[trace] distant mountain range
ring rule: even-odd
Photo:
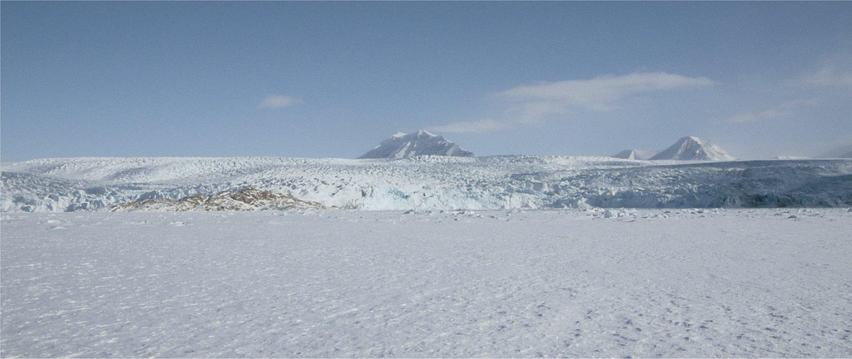
[[[363,159],[400,159],[418,156],[447,156],[470,157],[475,156],[472,152],[464,150],[458,145],[440,136],[425,130],[408,133],[398,132],[382,142],[376,147],[359,157]],[[681,138],[669,147],[659,152],[635,149],[624,150],[611,157],[635,160],[677,160],[700,161],[727,161],[735,158],[722,149],[706,141],[694,136],[687,136]]]
[[[679,160],[702,161],[723,161],[734,160],[735,158],[719,147],[697,137],[693,136],[687,136],[681,138],[672,145],[664,150],[656,153],[652,151],[640,150],[634,149],[621,151],[611,157],[635,160]]]
[[[470,157],[474,155],[473,153],[462,149],[456,144],[447,140],[443,137],[424,130],[420,130],[410,133],[404,133],[400,132],[383,141],[373,149],[358,158],[365,158],[363,159],[378,158],[383,158],[396,159],[427,155]]]
[[[629,149],[620,152],[611,156],[611,157],[624,159],[635,160],[647,160],[654,156],[656,153],[655,151],[634,149]]]

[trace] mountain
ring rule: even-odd
[[[424,130],[420,130],[408,134],[400,132],[385,140],[378,146],[358,158],[389,158],[394,159],[407,158],[424,155],[449,156],[472,157],[473,153],[462,149],[454,143],[447,140],[443,136],[436,135]]]
[[[611,157],[624,159],[635,160],[647,160],[654,156],[656,153],[653,151],[634,149],[629,149],[620,152],[611,156]]]
[[[725,161],[736,159],[722,149],[699,138],[692,136],[688,136],[680,139],[671,146],[653,156],[650,160],[691,160],[714,161]]]

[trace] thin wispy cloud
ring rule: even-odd
[[[462,121],[450,123],[443,125],[431,127],[429,129],[436,132],[453,133],[480,133],[497,131],[511,127],[511,123],[504,121],[500,121],[492,119],[480,119],[482,120],[468,121]]]
[[[295,105],[302,103],[301,99],[295,97],[283,95],[269,95],[260,102],[257,107],[263,109],[277,109],[289,107]]]
[[[759,111],[745,112],[736,114],[724,119],[724,122],[733,123],[747,123],[760,122],[794,115],[796,110],[802,108],[815,106],[818,102],[813,99],[799,99],[785,102],[777,106]]]
[[[799,77],[799,83],[811,87],[829,87],[833,88],[842,87],[847,87],[852,88],[852,50],[848,48],[822,57],[818,65],[812,68]]]
[[[841,86],[847,86],[852,87],[852,68],[844,68],[834,65],[826,65],[813,72],[804,76],[803,81],[805,84],[817,86],[828,86],[832,87]]]
[[[713,81],[704,77],[692,77],[662,72],[645,72],[617,76],[611,75],[601,76],[589,79],[538,83],[518,86],[499,92],[495,96],[504,108],[502,117],[498,119],[485,119],[457,122],[432,127],[435,131],[446,132],[488,132],[501,130],[521,125],[538,123],[579,110],[600,111],[609,111],[618,107],[619,102],[629,97],[647,94],[660,91],[708,86],[713,85]]]

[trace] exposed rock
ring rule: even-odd
[[[241,211],[322,208],[319,203],[301,200],[294,197],[290,194],[257,189],[253,187],[245,187],[240,189],[224,191],[209,196],[200,194],[184,197],[176,200],[167,198],[147,199],[138,200],[113,207],[111,211],[127,211],[138,210],[161,211]]]

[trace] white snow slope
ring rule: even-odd
[[[225,213],[109,213],[3,214],[0,246],[1,356],[164,357],[472,357],[577,357],[673,356],[684,357],[852,357],[852,212],[840,209],[638,210],[585,210],[416,213],[340,211]]]
[[[181,209],[168,204],[183,203],[197,195],[230,198],[247,189],[269,192],[269,196],[286,199],[295,204],[309,202],[323,207],[374,210],[417,209],[488,209],[589,207],[682,208],[705,207],[829,207],[852,206],[852,160],[786,160],[718,162],[639,161],[599,157],[534,157],[530,156],[458,157],[433,156],[399,160],[306,159],[265,157],[253,158],[90,158],[44,159],[3,165],[0,210],[7,212],[54,212],[144,208],[168,211]],[[271,206],[240,203],[236,207],[247,209],[263,209]],[[157,202],[152,205],[134,206],[134,202]]]

